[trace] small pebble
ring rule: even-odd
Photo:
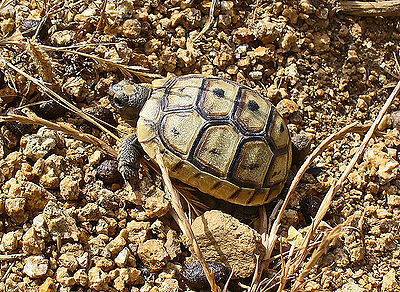
[[[396,112],[392,112],[391,116],[391,120],[393,128],[395,128],[399,130],[400,130],[400,111],[394,111]]]
[[[61,197],[65,200],[76,200],[79,198],[80,190],[80,185],[79,180],[72,176],[67,176],[61,180],[60,185],[60,193]]]
[[[282,116],[285,120],[286,119],[295,124],[298,124],[302,122],[302,114],[300,110],[298,105],[293,101],[289,99],[285,98],[286,99],[283,99],[278,103],[276,107],[278,111]]]
[[[249,72],[249,77],[254,80],[261,80],[263,76],[263,75],[261,71],[253,71]]]
[[[90,269],[88,273],[88,277],[89,287],[95,290],[105,290],[105,291],[109,290],[109,286],[108,285],[110,281],[108,274],[103,271],[98,267],[94,267]]]
[[[400,206],[400,195],[390,195],[388,198],[388,205],[391,206]]]
[[[41,22],[41,20],[29,19],[22,21],[19,27],[19,29],[23,36],[29,38],[33,37],[36,33],[39,26]],[[47,23],[44,23],[40,28],[38,35],[40,39],[44,39],[47,37],[47,33],[48,29]]]
[[[396,291],[399,287],[399,283],[396,279],[396,270],[392,268],[390,271],[383,276],[382,285],[382,290],[385,291]]]
[[[47,272],[49,267],[49,263],[48,259],[47,259],[42,256],[29,256],[31,257],[27,257],[24,261],[24,266],[23,271],[30,279],[40,278],[46,275]]]
[[[141,23],[136,19],[128,19],[123,23],[122,28],[122,34],[127,37],[130,38],[136,38],[140,36],[141,30]]]
[[[106,123],[106,125],[117,126],[117,123],[114,117],[112,112],[107,108],[100,106],[95,106],[97,107],[92,107],[84,109],[83,111],[93,117]]]
[[[298,133],[300,134],[296,134],[291,137],[292,145],[292,160],[294,164],[301,164],[309,153],[311,148],[311,143],[312,139],[311,135],[304,133]]]
[[[56,292],[57,290],[57,286],[55,280],[49,277],[50,278],[46,278],[46,279],[43,283],[39,288],[39,292]]]
[[[24,136],[21,140],[21,147],[24,154],[35,161],[46,156],[58,146],[62,142],[57,132],[49,129],[45,127],[41,127],[37,133],[38,134],[33,134],[28,136]]]

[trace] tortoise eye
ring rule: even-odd
[[[123,96],[124,95],[116,94],[113,99],[113,103],[116,108],[121,109],[125,107],[125,104]]]

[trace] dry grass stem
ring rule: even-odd
[[[22,258],[27,255],[20,253],[22,254],[16,254],[4,255],[0,255],[0,261],[7,261],[18,260]]]
[[[160,168],[165,187],[166,192],[170,195],[171,199],[171,204],[174,210],[178,216],[178,223],[184,233],[188,238],[193,248],[195,253],[203,268],[208,281],[210,284],[212,292],[219,292],[220,290],[215,281],[214,276],[212,272],[208,266],[203,256],[195,237],[189,221],[185,213],[181,204],[179,195],[173,186],[169,176],[168,171],[164,164],[162,156],[160,152],[158,152],[155,159]]]
[[[307,158],[298,171],[291,184],[289,188],[288,192],[276,218],[268,234],[262,234],[262,237],[265,242],[266,250],[265,256],[263,260],[264,264],[264,267],[270,263],[271,259],[272,252],[275,246],[277,239],[277,234],[284,211],[286,209],[287,205],[297,186],[305,172],[312,163],[317,156],[319,155],[327,148],[331,145],[331,143],[342,138],[349,133],[364,133],[370,127],[357,125],[357,123],[353,123],[343,128],[339,131],[329,136],[321,142]],[[304,237],[305,242],[309,243],[311,239],[311,235],[307,234],[305,238]],[[298,260],[295,262],[303,262],[305,257],[296,257]],[[288,278],[293,271],[290,269],[288,273]],[[275,209],[273,213],[275,213],[277,209]],[[310,249],[306,248],[307,252]]]
[[[318,247],[313,253],[310,259],[304,267],[302,271],[296,280],[291,290],[292,292],[297,291],[300,289],[304,282],[305,277],[308,275],[313,267],[321,257],[326,253],[330,246],[336,239],[342,235],[344,231],[344,227],[348,225],[355,217],[351,216],[343,223],[337,226],[325,234],[321,242]]]
[[[5,0],[2,0],[0,3],[0,10],[4,8],[13,2],[12,0],[7,0],[9,1]]]
[[[120,70],[125,76],[131,77],[133,74],[146,80],[156,78],[163,78],[161,75],[152,73],[142,72],[138,70],[146,71],[150,69],[139,66],[130,66],[123,64],[116,60],[105,59],[95,55],[90,54],[65,48],[61,48],[48,46],[44,45],[40,45],[41,49],[52,51],[62,51],[62,52],[74,54],[91,59],[97,62],[102,66],[106,68],[112,68]]]
[[[284,202],[278,214],[276,219],[273,224],[268,238],[268,243],[266,257],[263,259],[267,261],[270,258],[276,242],[277,238],[277,232],[279,228],[281,219],[289,201],[294,192],[294,191],[301,179],[305,172],[317,156],[323,152],[334,141],[340,139],[344,136],[349,133],[360,132],[365,132],[368,127],[366,126],[361,126],[354,123],[345,127],[336,133],[332,134],[321,142],[307,158],[298,171],[296,175],[291,184]]]
[[[361,16],[379,16],[383,17],[396,16],[400,16],[400,1],[396,0],[390,1],[375,1],[371,2],[357,1],[345,1],[339,2],[339,6],[337,10],[342,13],[347,14]]]
[[[96,32],[100,31],[101,28],[104,21],[105,21],[106,13],[105,14],[107,4],[107,0],[103,0],[103,1],[100,8],[100,18],[96,26]],[[94,35],[93,33],[93,35],[92,38]]]
[[[63,98],[54,91],[43,84],[43,82],[31,76],[13,65],[7,61],[3,60],[4,63],[9,67],[25,77],[36,85],[40,87],[46,95],[68,109],[74,112],[79,116],[95,125],[100,129],[111,136],[117,141],[120,142],[120,138],[113,133],[101,124],[88,115],[86,114],[74,105]]]
[[[351,160],[346,168],[339,178],[331,187],[326,194],[324,199],[321,204],[319,209],[313,221],[313,227],[308,230],[306,238],[311,236],[315,232],[326,213],[329,208],[332,199],[337,192],[342,189],[345,181],[353,168],[357,162],[364,152],[367,145],[369,141],[374,134],[383,117],[389,108],[393,101],[395,97],[397,97],[400,91],[400,80],[388,98],[380,111],[377,117],[373,123],[370,127],[357,151],[353,156]],[[300,256],[304,258],[307,253],[307,249],[308,243],[305,239],[301,245],[303,249],[300,252]],[[296,270],[300,267],[298,266],[293,269]]]
[[[225,284],[223,289],[222,292],[227,292],[228,290],[228,286],[232,277],[234,272],[234,268],[232,268],[231,272],[228,278],[226,283]]]
[[[18,115],[10,114],[6,116],[0,116],[0,122],[10,122],[15,121],[24,124],[34,124],[48,127],[48,128],[53,130],[62,132],[69,136],[81,141],[92,144],[104,153],[109,155],[115,158],[118,156],[118,152],[104,142],[100,139],[92,135],[85,133],[83,133],[65,124],[55,123],[42,119],[38,117],[29,117]]]
[[[214,20],[214,14],[217,1],[218,0],[212,0],[209,12],[209,16],[204,26],[200,32],[196,37],[194,37],[192,41],[193,43],[197,41],[200,37],[204,35],[206,31],[210,28]]]

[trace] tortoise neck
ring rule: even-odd
[[[144,85],[139,85],[137,88],[138,91],[137,94],[138,97],[137,102],[138,103],[136,108],[141,109],[142,109],[145,103],[150,97],[152,92],[152,88],[148,87]]]

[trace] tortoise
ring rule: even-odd
[[[153,161],[158,150],[162,153],[164,163],[168,169],[170,176],[211,196],[236,204],[247,206],[255,206],[265,204],[276,198],[281,191],[287,178],[291,162],[291,143],[288,129],[283,119],[273,105],[263,96],[250,88],[219,77],[205,77],[201,75],[188,75],[156,80],[149,84],[136,84],[131,80],[124,80],[110,87],[110,91],[112,104],[124,118],[137,121],[137,136],[129,136],[122,142],[119,154],[119,169],[126,181],[137,180],[138,161],[144,151]]]

